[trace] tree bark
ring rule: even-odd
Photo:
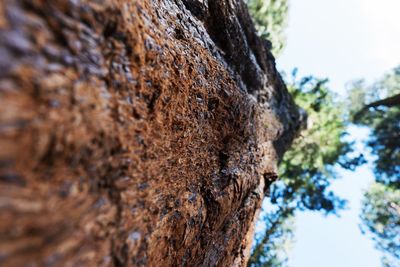
[[[370,108],[376,108],[382,106],[388,107],[388,108],[396,106],[400,106],[400,94],[398,94],[387,98],[375,101],[366,105],[353,116],[355,121],[359,120],[368,110]]]
[[[373,102],[365,106],[365,109],[372,108],[370,107],[376,108],[374,107],[382,106],[391,107],[400,105],[400,94],[398,94],[393,96]]]
[[[299,114],[275,67],[274,60],[265,43],[257,37],[244,3],[238,0],[151,0],[142,1],[126,0],[47,0],[2,0],[0,7],[0,266],[244,266],[248,258],[255,216],[264,195],[264,190],[275,176],[278,158],[288,146],[299,128]]]

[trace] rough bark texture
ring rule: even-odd
[[[1,0],[0,8],[0,266],[221,266],[244,265],[249,251],[253,223],[263,197],[264,183],[267,187],[275,175],[277,159],[290,142],[298,127],[298,114],[276,69],[267,44],[257,37],[244,3],[234,0],[148,0],[144,1],[126,0],[29,0],[23,1]]]

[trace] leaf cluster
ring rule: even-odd
[[[336,196],[329,188],[330,184],[337,176],[333,167],[338,164],[345,169],[353,169],[366,161],[362,156],[353,156],[352,143],[345,139],[347,123],[343,119],[346,115],[344,104],[338,101],[334,93],[329,90],[326,79],[319,79],[312,76],[297,79],[297,70],[293,70],[291,81],[287,82],[288,88],[298,106],[307,113],[307,126],[285,154],[279,167],[280,179],[270,187],[270,200],[274,208],[266,213],[262,220],[266,228],[263,234],[257,238],[249,264],[251,266],[285,266],[287,258],[283,244],[289,244],[292,240],[293,218],[296,210],[306,210],[321,211],[326,214],[335,213],[345,206],[345,201]]]
[[[272,51],[275,56],[279,56],[283,50],[285,46],[286,42],[284,31],[287,25],[287,21],[289,8],[288,0],[247,0],[248,9],[253,19],[254,23],[259,35],[263,38],[270,41],[272,44]]]
[[[349,100],[348,105],[350,112],[350,118],[356,124],[371,128],[371,133],[366,144],[371,150],[372,154],[377,156],[373,163],[376,181],[395,188],[400,189],[400,105],[389,107],[382,105],[365,109],[369,103],[390,97],[394,95],[400,94],[400,65],[388,73],[381,79],[370,86],[367,86],[364,81],[358,81],[353,83],[349,91]],[[365,111],[360,114],[360,110]]]
[[[400,266],[400,190],[389,187],[381,183],[374,183],[366,193],[362,206],[361,217],[363,224],[361,228],[364,233],[368,232],[372,234],[372,237],[375,242],[377,248],[384,252],[384,256],[382,259],[383,266]]]
[[[368,127],[371,131],[366,144],[370,149],[375,158],[373,162],[375,178],[375,182],[371,186],[365,194],[360,215],[362,222],[361,228],[364,233],[369,233],[375,242],[377,248],[383,252],[382,265],[389,267],[400,266],[400,103],[387,105],[387,101],[400,93],[400,65],[388,73],[381,79],[368,87],[364,81],[354,82],[349,92],[349,96],[350,117],[356,124]]]
[[[277,209],[266,212],[261,220],[263,223],[266,231],[261,234],[256,235],[253,251],[248,263],[249,266],[258,267],[267,266],[282,267],[286,266],[288,259],[287,254],[293,242],[294,234],[293,236],[294,221],[293,210],[289,209],[283,209],[278,207]]]
[[[297,104],[308,113],[307,128],[303,130],[300,137],[295,140],[290,150],[286,153],[280,166],[280,181],[273,185],[271,192],[271,201],[280,205],[285,205],[303,210],[318,210],[328,213],[334,213],[344,206],[345,202],[333,194],[328,188],[331,182],[337,175],[334,171],[334,166],[338,164],[345,169],[353,169],[364,162],[362,155],[352,157],[352,143],[345,140],[347,123],[343,120],[345,113],[343,103],[336,101],[337,97],[328,88],[326,79],[318,79],[311,76],[296,80],[296,71],[294,71],[292,81],[288,86]]]

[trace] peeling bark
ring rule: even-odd
[[[255,216],[264,195],[264,188],[270,185],[279,158],[290,143],[299,128],[299,115],[277,71],[267,43],[258,38],[243,2],[232,0],[155,0],[151,1],[113,0],[80,1],[76,0],[2,0],[0,7],[0,266],[243,266],[247,262]]]

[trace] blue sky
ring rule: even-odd
[[[343,92],[345,83],[353,79],[362,78],[373,80],[381,76],[386,71],[400,63],[400,0],[394,0],[290,0],[290,8],[289,26],[287,30],[287,46],[283,54],[278,60],[278,68],[285,70],[290,70],[295,66],[299,67],[300,74],[312,74],[318,76],[330,78],[332,88],[339,92]]]
[[[283,54],[277,61],[277,68],[288,73],[295,67],[299,67],[299,75],[312,75],[322,78],[328,77],[330,81],[330,88],[342,95],[345,91],[346,83],[354,79],[364,78],[371,82],[380,77],[383,73],[400,64],[400,0],[304,0],[300,1],[291,0],[290,18],[287,32],[287,46]],[[339,170],[342,178],[334,182],[332,186],[336,193],[349,201],[349,208],[341,213],[340,219],[333,216],[325,217],[317,213],[307,212],[299,213],[296,217],[296,242],[292,250],[289,263],[289,267],[380,267],[380,253],[374,249],[373,242],[367,237],[362,235],[359,229],[359,220],[360,202],[362,198],[363,192],[374,179],[369,166],[365,166],[354,172]],[[366,130],[353,127],[349,130],[353,137],[361,142],[369,134]],[[359,150],[363,149],[359,143]]]

